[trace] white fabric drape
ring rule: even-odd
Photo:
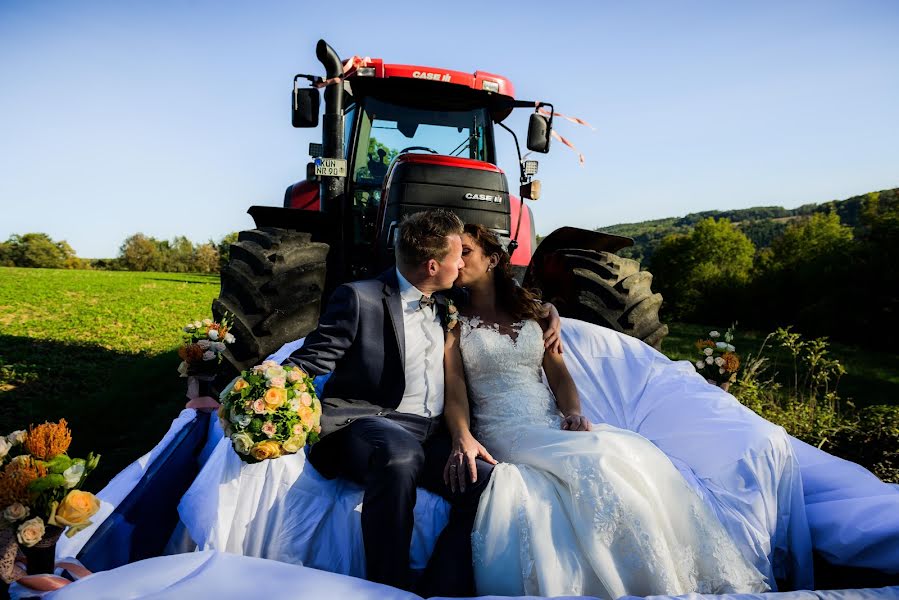
[[[665,452],[688,481],[714,509],[747,558],[764,573],[791,577],[798,588],[811,586],[811,543],[835,563],[899,572],[899,489],[881,482],[864,469],[802,444],[740,405],[733,397],[706,383],[688,362],[673,362],[635,339],[583,322],[563,319],[564,357],[578,387],[585,413],[595,422],[604,422],[640,433]],[[364,562],[359,517],[362,490],[346,482],[324,480],[306,463],[303,453],[248,467],[230,450],[215,419],[211,419],[206,466],[178,507],[187,530],[200,547],[245,552],[245,548],[276,558],[340,573],[362,575]],[[276,586],[291,585],[285,575],[303,567],[201,551],[185,557],[153,559],[94,576],[57,592],[58,597],[103,597],[70,595],[88,582],[108,577],[109,589],[122,592],[113,597],[143,597],[127,592],[128,577],[145,570],[147,580],[167,581],[181,586],[178,569],[167,575],[164,565],[194,565],[195,575],[183,575],[206,583],[208,590],[234,590],[217,584],[218,570],[235,569],[233,579],[253,581],[253,596],[287,597]],[[156,448],[116,476],[99,495],[104,504],[91,529],[60,541],[57,556],[75,556],[92,532],[137,483],[146,469],[195,413],[185,409]],[[422,490],[419,495],[411,556],[414,567],[423,567],[446,520],[447,508],[443,500]],[[299,340],[284,347],[271,358],[281,361],[303,342]],[[270,531],[253,542],[248,527]],[[326,573],[315,582],[334,582],[335,575]],[[360,585],[360,594],[368,593],[367,582],[349,578]],[[304,576],[317,578],[319,572],[305,569]],[[791,600],[807,597],[789,594]]]

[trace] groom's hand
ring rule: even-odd
[[[556,308],[553,304],[546,302],[541,305],[543,319],[547,322],[543,337],[545,349],[551,352],[562,354],[561,331],[561,323],[559,314]]]
[[[474,437],[467,433],[454,440],[453,447],[444,470],[444,481],[455,494],[457,490],[464,493],[466,486],[466,471],[472,483],[477,482],[477,474],[476,459],[480,458],[494,466],[497,462],[484,447]]]

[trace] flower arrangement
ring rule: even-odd
[[[222,393],[222,404],[218,411],[219,419],[226,436],[230,438],[233,448],[244,461],[253,463],[297,452],[307,444],[312,444],[319,440],[322,409],[311,378],[300,367],[282,366],[273,361],[266,361],[244,372]]]
[[[57,423],[46,423],[0,437],[0,536],[7,544],[0,543],[0,559],[14,541],[24,548],[30,548],[43,541],[53,544],[65,528],[68,538],[92,524],[90,518],[100,509],[100,502],[93,494],[80,490],[86,478],[97,465],[100,457],[90,452],[86,458],[73,458],[66,454],[73,438],[64,418]]]
[[[221,362],[226,345],[235,342],[235,337],[229,332],[230,322],[229,315],[226,314],[220,323],[207,318],[189,323],[183,327],[183,344],[179,349],[178,353],[182,360],[178,370],[182,377],[187,377],[202,372],[208,372],[212,370],[213,360],[217,364]]]
[[[447,331],[451,330],[457,325],[459,317],[459,313],[457,308],[452,300],[446,297],[446,309],[444,319],[444,325]]]
[[[718,331],[710,331],[707,339],[697,340],[696,347],[701,355],[694,365],[697,371],[711,384],[719,386],[727,390],[736,379],[736,375],[740,365],[740,360],[732,343],[734,326],[731,326],[722,337]]]

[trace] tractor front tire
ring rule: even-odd
[[[236,243],[230,245],[230,262],[222,269],[220,296],[213,303],[213,313],[217,321],[229,313],[235,342],[227,347],[225,356],[235,371],[232,375],[257,364],[286,343],[304,337],[318,325],[326,271],[326,262],[329,245],[311,241],[310,234],[275,228],[262,228],[241,232]]]
[[[662,302],[662,295],[651,291],[652,274],[647,271],[640,271],[639,262],[607,252],[572,248],[558,250],[546,258],[553,265],[547,265],[556,276],[550,290],[544,290],[544,297],[556,304],[561,315],[593,323],[633,336],[658,349],[668,332],[668,327],[660,321],[658,312]]]

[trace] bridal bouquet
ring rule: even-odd
[[[183,378],[203,372],[212,372],[214,369],[213,365],[221,362],[226,345],[234,342],[235,338],[229,331],[230,322],[227,314],[220,323],[207,319],[189,323],[183,327],[183,343],[178,352],[182,360],[178,370]]]
[[[733,326],[724,333],[723,340],[719,331],[710,331],[708,339],[701,339],[696,342],[696,346],[701,355],[694,365],[697,371],[711,384],[722,387],[726,391],[736,379],[736,374],[740,366],[740,361],[733,344]]]
[[[0,437],[0,537],[0,566],[4,566],[3,557],[12,551],[14,558],[16,543],[27,551],[34,547],[53,547],[63,530],[71,537],[91,524],[90,518],[100,509],[100,502],[93,494],[80,490],[87,476],[96,467],[100,457],[90,452],[86,458],[72,458],[67,453],[72,437],[65,420],[61,419],[58,423],[46,423]],[[3,580],[11,579],[11,573],[3,572]]]
[[[222,403],[218,413],[221,425],[237,454],[246,462],[253,463],[297,452],[307,444],[318,442],[320,431],[321,405],[316,395],[312,380],[301,368],[290,366],[283,366],[273,361],[266,361],[261,364],[243,372],[222,395]]]

